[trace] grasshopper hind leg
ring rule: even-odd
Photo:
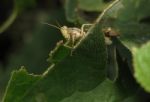
[[[92,26],[94,24],[84,24],[82,25],[80,30],[81,30],[82,37],[77,43],[74,47],[75,48],[79,45],[81,41],[84,37],[86,33],[84,30],[86,26]]]
[[[94,24],[83,24],[81,27],[81,33],[84,33],[84,28],[87,26],[92,26]]]

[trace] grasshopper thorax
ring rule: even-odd
[[[82,33],[85,33],[81,31],[81,29],[73,27],[74,28],[69,27],[69,28],[66,26],[64,26],[60,28],[60,30],[65,39],[69,40],[74,39],[74,41],[75,41],[81,38],[84,34]]]

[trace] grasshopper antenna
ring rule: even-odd
[[[56,23],[59,28],[61,28],[61,24],[56,20],[55,21]]]
[[[55,28],[60,30],[60,27],[58,27],[54,25],[48,23],[42,22],[42,24],[45,24]]]

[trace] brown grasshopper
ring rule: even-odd
[[[65,26],[59,27],[51,24],[45,23],[42,24],[46,24],[50,26],[60,30],[63,36],[67,41],[66,40],[65,46],[69,47],[69,48],[73,49],[77,46],[76,45],[81,39],[82,38],[85,36],[86,32],[84,30],[85,25],[86,26],[90,26],[93,24],[84,24],[80,27],[82,28],[70,27]]]

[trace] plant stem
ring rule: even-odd
[[[105,9],[103,11],[98,18],[97,18],[95,23],[99,23],[102,19],[106,12],[110,9],[117,3],[121,0],[116,0],[114,1]]]
[[[18,10],[17,7],[14,7],[14,8],[11,14],[7,20],[0,26],[0,34],[1,34],[6,30],[8,29],[10,25],[14,22],[18,14]]]

